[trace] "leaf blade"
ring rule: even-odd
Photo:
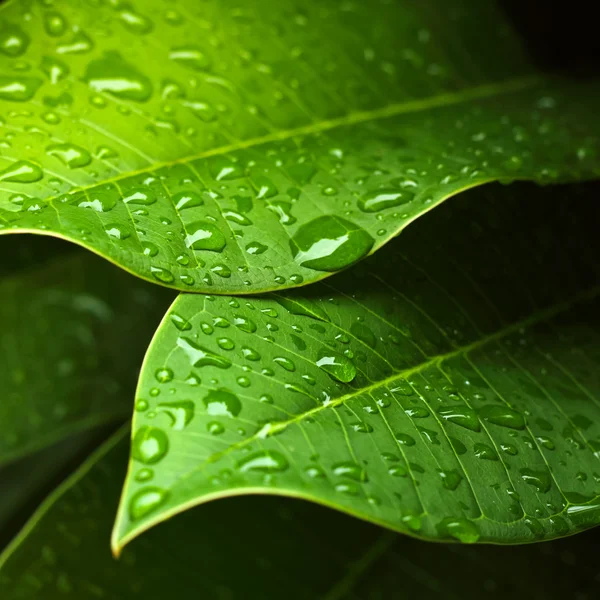
[[[233,298],[181,295],[171,310],[191,325],[184,333],[166,320],[150,347],[137,395],[145,399],[151,386],[160,392],[148,415],[139,411],[134,418],[134,449],[147,438],[166,437],[152,467],[161,497],[146,513],[134,510],[145,490],[133,477],[149,456],[134,455],[113,535],[113,548],[118,549],[150,526],[187,508],[219,497],[247,493],[279,494],[307,498],[414,536],[506,543],[558,536],[597,522],[597,499],[584,474],[574,482],[574,464],[557,460],[575,446],[582,474],[590,471],[596,462],[598,393],[593,354],[582,366],[569,354],[571,345],[581,354],[594,348],[594,334],[582,326],[592,320],[599,293],[593,243],[585,236],[585,201],[572,201],[583,215],[559,217],[564,190],[553,197],[551,215],[539,191],[523,186],[532,208],[505,193],[472,191],[471,203],[457,199],[417,225],[409,239],[332,280],[284,296],[296,300],[287,304],[257,297],[243,303]],[[161,405],[163,391],[194,405],[194,418],[176,427],[168,415],[173,401]],[[553,231],[565,236],[564,249],[552,248]],[[169,381],[157,384],[158,369],[169,369]],[[543,262],[557,266],[550,278]],[[520,261],[521,252],[534,260]]]
[[[459,190],[500,178],[558,181],[598,177],[599,125],[595,110],[600,91],[596,84],[581,86],[545,78],[534,71],[496,8],[462,0],[452,2],[452,35],[470,42],[457,49],[444,26],[427,7],[379,5],[377,10],[305,6],[294,19],[300,30],[288,29],[289,9],[264,0],[255,6],[255,16],[227,13],[216,2],[204,8],[200,28],[215,29],[216,43],[236,48],[240,56],[197,45],[198,16],[193,2],[179,2],[179,18],[160,28],[150,15],[161,15],[162,2],[129,9],[146,25],[137,31],[120,8],[100,7],[98,15],[78,4],[51,11],[35,6],[32,18],[23,23],[20,2],[6,6],[7,22],[23,40],[21,57],[40,56],[39,89],[32,90],[30,134],[20,120],[8,125],[22,146],[37,149],[4,157],[0,170],[4,195],[0,198],[4,225],[0,233],[27,231],[56,235],[87,247],[143,278],[175,289],[240,294],[292,287],[320,279],[376,250],[411,222]],[[325,216],[344,219],[333,258],[317,242],[333,221],[314,223]],[[256,49],[256,31],[243,25],[247,18],[259,28],[284,28],[276,37],[266,36]],[[70,42],[66,29],[54,32],[46,27],[50,19],[78,24]],[[40,129],[39,96],[46,93],[43,100],[54,117]],[[11,83],[6,75],[7,89],[26,88],[26,80]],[[126,39],[132,61],[117,54]],[[6,94],[0,98],[9,110],[18,100]],[[35,36],[50,38],[50,55]],[[295,248],[294,240],[303,235],[307,248]],[[503,50],[496,53],[487,50],[491,39]],[[332,64],[336,75],[324,75],[323,65]],[[97,22],[102,20],[113,37],[104,35]],[[355,232],[354,240],[344,240],[348,227]],[[326,255],[307,259],[307,249]],[[281,45],[294,48],[291,56],[281,52]],[[319,40],[320,54],[308,44]],[[274,103],[266,90],[275,90]]]

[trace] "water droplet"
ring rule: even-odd
[[[164,402],[157,405],[157,410],[166,414],[171,420],[171,428],[175,430],[182,430],[193,420],[195,412],[195,404],[189,400],[181,400],[183,401]]]
[[[67,27],[67,23],[64,17],[60,13],[53,11],[49,11],[44,16],[44,26],[46,31],[50,36],[57,37],[65,33]]]
[[[280,452],[272,450],[263,450],[255,453],[239,461],[236,465],[240,472],[256,471],[268,473],[281,472],[287,469],[289,465],[287,460]]]
[[[290,372],[294,372],[296,369],[295,364],[289,359],[285,357],[276,357],[273,359],[273,363],[274,362],[286,370]]]
[[[237,314],[234,318],[234,325],[239,329],[247,333],[252,333],[256,332],[257,328],[256,324],[250,319],[246,317]]]
[[[226,244],[226,239],[222,232],[214,224],[203,221],[197,221],[188,225],[186,229],[188,233],[185,240],[186,246],[195,250],[206,250],[216,252],[221,252],[224,248]]]
[[[207,409],[208,414],[212,416],[218,416],[237,417],[241,411],[242,407],[241,402],[237,396],[225,389],[221,389],[217,390],[212,390],[204,397],[203,401]]]
[[[13,163],[8,167],[2,171],[0,171],[0,181],[23,183],[31,183],[39,181],[43,176],[43,172],[39,166],[31,162],[22,160]]]
[[[58,54],[83,54],[88,52],[93,49],[94,43],[86,33],[78,29],[73,35],[70,41],[59,45],[56,50]]]
[[[153,478],[154,474],[153,470],[148,468],[143,468],[139,470],[135,476],[135,480],[140,483],[149,481]]]
[[[126,204],[146,206],[154,204],[156,200],[155,196],[145,189],[141,188],[133,188],[130,190],[128,190],[128,194],[122,198]]]
[[[292,205],[291,203],[283,200],[276,200],[269,203],[267,207],[270,211],[274,212],[278,216],[280,224],[286,225],[290,225],[294,224],[298,220],[291,214]]]
[[[474,523],[468,519],[448,517],[442,520],[436,527],[441,535],[453,537],[463,543],[474,543],[478,541],[480,537],[479,531]]]
[[[485,444],[481,443],[476,443],[474,446],[474,453],[476,457],[485,460],[497,461],[499,458],[495,450],[491,447]]]
[[[157,487],[146,487],[135,493],[131,498],[129,505],[129,514],[132,521],[140,520],[155,510],[167,500],[169,494],[164,490]]]
[[[84,79],[93,90],[111,94],[119,98],[141,102],[149,99],[152,93],[152,85],[149,79],[126,61],[117,52],[106,52],[103,58],[94,60],[89,63],[85,72]]]
[[[125,27],[134,33],[139,34],[144,34],[148,33],[152,30],[153,26],[150,19],[136,12],[130,4],[123,4],[119,6],[119,17]]]
[[[30,40],[29,36],[18,26],[4,22],[0,28],[0,51],[6,55],[12,57],[20,56],[27,50]]]
[[[409,190],[403,190],[388,188],[371,191],[367,193],[360,198],[358,202],[358,206],[362,211],[370,213],[379,211],[401,205],[410,201],[414,198],[414,192]]]
[[[192,329],[191,323],[186,319],[180,315],[176,313],[171,313],[170,317],[172,322],[179,331],[188,331]]]
[[[251,242],[245,246],[246,252],[251,255],[259,255],[264,253],[268,248],[267,246],[258,242]]]
[[[485,420],[497,425],[509,428],[520,430],[525,429],[525,421],[523,416],[517,411],[506,406],[498,405],[486,405],[478,411],[480,416]]]
[[[62,163],[72,169],[84,167],[90,164],[92,158],[88,151],[78,146],[71,144],[65,143],[63,144],[55,144],[51,145],[46,148],[46,153],[51,156],[58,158]]]
[[[348,461],[335,464],[332,468],[334,475],[351,479],[360,482],[368,482],[368,477],[366,471],[359,465],[353,462]]]
[[[430,413],[427,408],[421,407],[413,407],[404,410],[405,414],[410,417],[414,419],[418,419],[425,418],[429,417]]]
[[[388,469],[388,474],[394,477],[405,477],[409,474],[407,470],[404,466],[400,465],[394,465]]]
[[[219,347],[225,350],[231,350],[235,348],[235,344],[234,341],[229,338],[224,337],[219,339],[218,338],[217,343]]]
[[[257,199],[265,199],[273,197],[278,194],[278,190],[275,185],[270,179],[265,176],[261,175],[257,175],[251,177],[251,182],[255,189],[257,194]]]
[[[225,428],[220,422],[214,421],[212,421],[208,423],[207,424],[206,428],[209,433],[213,435],[219,435],[225,432]]]
[[[155,279],[162,283],[167,284],[174,282],[174,277],[172,273],[167,269],[161,267],[151,266],[150,270]]]
[[[457,406],[443,406],[438,409],[438,415],[444,420],[455,424],[475,432],[479,432],[481,428],[480,422],[474,410],[466,406],[459,405]]]
[[[351,360],[345,356],[338,353],[334,352],[327,348],[322,348],[318,356],[318,360],[316,361],[316,365],[340,382],[349,383],[355,378],[357,372],[356,368]]]
[[[0,75],[0,100],[23,102],[31,99],[42,84],[42,80],[34,77],[29,77],[7,76]]]
[[[229,368],[232,364],[230,360],[224,357],[214,353],[206,348],[197,344],[189,338],[179,338],[177,341],[177,346],[183,350],[194,367],[213,366],[223,369]]]
[[[177,209],[182,210],[202,206],[204,202],[200,195],[193,191],[183,191],[176,194],[172,197],[172,201]]]
[[[149,426],[142,426],[136,432],[133,438],[131,448],[131,455],[133,459],[146,464],[154,464],[160,461],[167,454],[169,447],[169,441],[165,432],[161,429]]]
[[[413,437],[407,434],[403,433],[395,433],[395,437],[398,442],[402,445],[409,446],[414,446],[416,442],[415,441]]]
[[[166,383],[172,381],[174,374],[170,368],[164,367],[163,368],[157,369],[155,373],[155,377],[159,383]]]
[[[373,238],[362,228],[340,217],[322,216],[300,227],[290,241],[291,251],[297,263],[305,267],[328,272],[340,270],[354,263],[364,257],[370,250],[374,242]]]
[[[545,493],[549,491],[552,485],[552,479],[548,470],[535,470],[527,468],[521,468],[519,471],[524,482],[535,487],[536,490],[540,493]]]
[[[441,478],[443,487],[449,490],[454,491],[458,486],[462,480],[462,475],[456,470],[441,470],[438,471]]]
[[[203,53],[201,49],[195,46],[182,46],[180,47],[174,48],[170,51],[169,56],[170,59],[182,65],[195,71],[202,71],[206,69],[210,66],[210,62],[207,56]]]

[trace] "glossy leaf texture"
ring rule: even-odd
[[[292,287],[318,280],[371,254],[413,220],[459,190],[493,180],[529,179],[550,182],[596,177],[599,173],[600,89],[598,83],[578,84],[543,77],[532,66],[496,3],[466,0],[342,2],[258,0],[231,6],[218,0],[136,1],[35,3],[13,0],[1,6],[0,43],[0,214],[3,233],[29,231],[64,237],[89,248],[143,278],[183,290],[239,294]]]
[[[598,540],[597,530],[548,544],[506,548],[431,544],[417,541],[308,503],[272,497],[229,499],[198,508],[154,529],[126,549],[118,563],[113,560],[106,545],[127,453],[126,444],[110,442],[48,500],[0,559],[0,586],[5,600],[18,600],[39,596],[47,600],[57,600],[69,595],[80,600],[124,600],[165,596],[184,597],[199,595],[206,598],[280,600],[283,589],[290,600],[380,600],[401,594],[430,600],[475,598],[560,599],[565,597],[594,598],[600,587],[594,550]]]
[[[147,528],[192,506],[226,496],[257,493],[287,495],[313,500],[402,532],[429,539],[515,543],[561,536],[597,523],[600,518],[600,383],[598,379],[598,239],[595,229],[596,206],[584,190],[567,186],[550,191],[521,183],[512,195],[503,187],[473,190],[452,200],[408,229],[402,240],[333,279],[283,294],[243,299],[182,293],[169,312],[149,348],[138,387],[129,473],[113,537],[115,551]]]
[[[11,259],[4,261],[0,282],[0,346],[2,353],[0,364],[0,465],[61,440],[72,434],[125,418],[132,410],[128,398],[133,392],[140,363],[156,326],[172,298],[171,292],[143,282],[95,256],[57,240],[27,236],[22,239],[1,239],[1,252]],[[126,353],[117,350],[127,343]]]

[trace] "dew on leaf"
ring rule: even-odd
[[[220,389],[216,390],[212,390],[204,397],[203,402],[209,415],[214,416],[218,416],[237,417],[241,411],[242,407],[241,401],[239,399],[236,395],[224,389]]]
[[[316,219],[300,227],[290,241],[291,250],[295,261],[302,266],[317,270],[330,272],[342,269],[356,262],[367,254],[372,247],[374,240],[365,230],[345,219],[328,215]]]
[[[165,432],[161,429],[149,426],[143,426],[138,429],[133,437],[131,448],[131,454],[133,459],[146,464],[154,464],[160,461],[167,454],[169,447],[169,439]]]
[[[254,453],[238,462],[236,466],[240,472],[256,471],[266,473],[272,473],[285,471],[289,465],[287,459],[280,452],[273,450],[265,450]]]
[[[129,515],[132,521],[136,521],[145,517],[149,514],[154,511],[166,501],[168,497],[168,493],[164,490],[160,488],[152,486],[141,489],[132,496],[129,503]]]
[[[195,412],[195,405],[193,401],[189,400],[178,400],[180,401],[166,402],[162,402],[157,405],[157,410],[166,414],[170,419],[170,425],[173,430],[182,430],[193,420]]]

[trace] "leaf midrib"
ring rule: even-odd
[[[420,364],[396,373],[380,381],[338,397],[325,404],[320,405],[285,421],[278,422],[273,425],[266,438],[279,433],[291,425],[301,422],[314,416],[324,410],[335,408],[350,400],[418,373],[443,362],[466,354],[518,331],[545,321],[569,309],[580,302],[589,301],[600,294],[600,284],[576,295],[569,300],[554,305],[541,311],[536,315],[515,322],[481,339],[446,353],[432,357]],[[182,477],[178,479],[177,483],[210,464],[233,452],[265,437],[258,432],[229,446],[226,450],[213,454]]]
[[[426,110],[459,104],[473,100],[490,98],[535,87],[548,80],[542,76],[522,76],[500,82],[495,82],[461,90],[456,92],[448,92],[427,98],[418,99],[389,105],[385,107],[366,111],[358,111],[343,116],[269,134],[206,150],[194,155],[190,155],[169,161],[157,162],[136,170],[124,172],[115,177],[96,182],[92,184],[73,188],[66,193],[72,194],[92,189],[102,185],[111,184],[135,176],[179,164],[228,153],[277,141],[284,141],[297,136],[311,135],[338,128],[393,117],[401,114],[422,112]],[[64,194],[45,197],[41,200],[49,203]]]

